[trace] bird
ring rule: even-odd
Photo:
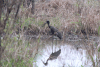
[[[54,27],[50,25],[50,21],[46,21],[43,25],[43,27],[46,23],[47,24],[50,30],[51,34],[51,35],[56,36],[61,40],[62,38],[61,32],[60,32]],[[57,52],[53,52],[53,44],[52,45],[52,52],[48,59],[47,60],[45,64],[43,61],[42,61],[44,65],[47,65],[48,64],[48,60],[50,60],[57,59],[57,58],[60,54],[61,53],[61,49],[60,48]],[[53,39],[52,38],[52,43],[53,43]],[[56,40],[57,42],[57,39]]]
[[[60,32],[54,27],[50,25],[50,21],[47,20],[43,25],[43,27],[46,23],[47,24],[50,30],[51,34],[52,36],[53,34],[52,39],[52,54],[53,52],[53,36],[57,36],[61,41],[62,37],[61,32]],[[57,43],[57,38],[56,40],[56,45]]]
[[[48,61],[51,60],[57,59],[57,58],[60,54],[61,53],[61,49],[59,49],[59,50],[53,53],[51,53],[51,54],[47,60],[45,64],[43,61],[42,61],[45,66],[48,65]]]
[[[46,24],[48,24],[49,30],[50,28],[51,35],[55,35],[56,36],[60,39],[62,39],[61,31],[60,33],[55,27],[51,26],[50,25],[50,21],[46,21],[43,26]]]

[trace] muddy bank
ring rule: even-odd
[[[50,33],[50,29],[48,27],[42,27],[42,25],[40,27],[34,26],[34,25],[29,25],[29,26],[26,26],[22,29],[21,28],[17,28],[16,32],[18,35],[19,33],[23,32],[25,35],[39,35],[39,34],[42,34],[42,35],[50,35],[51,33]],[[91,30],[90,28],[89,29],[84,29],[82,28],[82,29],[79,29],[75,31],[75,28],[74,27],[71,28],[71,27],[69,29],[64,28],[64,29],[62,28],[63,30],[60,29],[60,30],[58,29],[62,33],[62,35],[65,35],[66,36],[66,35],[85,35],[86,36],[86,35],[92,36],[92,35],[94,36],[95,34],[97,37],[99,34],[98,31],[93,31],[93,30]],[[84,28],[85,28],[85,27]]]

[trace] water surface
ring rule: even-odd
[[[97,38],[90,38],[92,39],[86,40],[85,46],[82,39],[77,39],[79,38],[75,39],[76,38],[72,39],[67,39],[63,42],[64,41],[57,40],[57,44],[55,39],[53,42],[53,52],[57,51],[57,50],[61,49],[61,53],[58,57],[57,59],[51,60],[48,61],[48,65],[46,66],[44,65],[42,61],[46,62],[46,61],[49,57],[52,52],[52,40],[45,40],[47,41],[43,40],[44,47],[43,45],[39,50],[39,53],[37,55],[35,60],[33,60],[37,62],[33,63],[33,67],[37,67],[35,66],[40,67],[83,67],[81,66],[86,67],[93,67],[93,65],[90,57],[88,53],[86,48],[90,49],[93,53],[92,52],[92,56],[95,62],[96,62],[96,57],[95,50],[91,50],[91,44],[90,46],[87,44],[91,43],[95,43],[95,39]],[[94,45],[93,47],[95,47]]]

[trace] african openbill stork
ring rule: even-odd
[[[45,66],[48,64],[48,60],[50,60],[57,59],[57,58],[60,54],[61,53],[61,49],[59,49],[59,50],[51,54],[47,60],[45,64],[43,61],[42,61]]]

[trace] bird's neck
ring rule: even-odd
[[[48,27],[50,28],[51,27],[48,23]]]
[[[49,27],[50,27],[49,23],[48,26]]]

